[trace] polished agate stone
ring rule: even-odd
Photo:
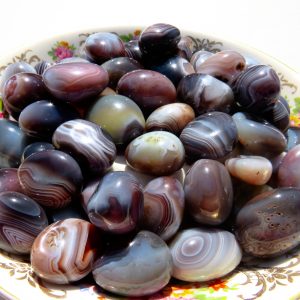
[[[42,139],[48,141],[50,141],[54,132],[58,126],[65,122],[69,120],[75,119],[79,117],[79,113],[73,108],[65,103],[55,103],[45,100],[41,100],[33,103],[27,106],[21,113],[19,117],[19,124],[22,130],[29,136]]]
[[[217,78],[226,83],[231,84],[239,74],[243,72],[246,66],[246,62],[243,56],[237,52],[232,50],[223,50],[207,58],[202,64],[197,67],[197,73],[207,74]]]
[[[34,241],[31,252],[31,266],[35,274],[41,278],[49,282],[59,284],[65,284],[80,280],[91,272],[93,263],[95,259],[97,250],[96,247],[101,247],[101,244],[96,244],[97,234],[94,226],[88,222],[80,219],[72,218],[54,223],[45,228]]]
[[[184,182],[184,189],[187,209],[190,215],[198,222],[203,224],[216,225],[223,223],[227,218],[231,211],[233,200],[233,188],[231,178],[224,165],[217,161],[208,159],[200,159],[194,163],[186,175]]]
[[[128,144],[130,141],[139,136],[144,132],[145,124],[145,120],[142,112],[138,105],[131,100],[127,97],[119,95],[109,95],[102,97],[92,105],[87,114],[86,119],[99,125],[109,133],[113,140],[115,144]]]
[[[239,212],[236,218],[235,231],[238,240],[244,251],[249,254],[259,257],[274,257],[283,254],[299,245],[300,241],[300,223],[299,219],[300,207],[300,190],[295,188],[279,188],[271,191],[260,194],[245,204]]]
[[[192,106],[196,114],[199,115],[211,111],[218,111],[229,112],[234,99],[233,93],[231,89],[228,85],[217,79],[209,75],[203,74],[193,74],[184,77],[180,82],[177,89],[177,94],[178,100],[186,103]]]
[[[231,175],[243,181],[253,185],[262,185],[267,183],[271,177],[272,173],[272,165],[270,161],[266,158],[261,156],[246,156],[242,155],[237,157],[228,159],[226,162],[226,167]]]
[[[151,70],[157,71],[158,72],[164,75],[170,79],[174,85],[176,88],[181,79],[187,75],[195,73],[195,71],[193,67],[188,60],[179,56],[174,56],[158,64],[151,66]]]
[[[278,169],[278,186],[283,187],[295,187],[300,188],[300,145],[296,145],[296,146],[289,150],[283,159]]]
[[[18,123],[4,119],[0,119],[0,168],[13,168],[18,167],[21,161],[22,154],[25,148],[30,142],[28,138],[20,128],[19,129]]]
[[[183,166],[184,162],[185,153],[183,145],[179,139],[174,134],[163,131],[155,131],[146,133],[135,139],[127,146],[125,153],[126,161],[130,167],[143,173],[159,176],[170,174],[178,170]]]
[[[142,55],[138,42],[138,40],[134,40],[134,39],[126,43],[125,44],[125,50],[126,56],[132,58],[141,63],[142,61]]]
[[[20,184],[18,176],[18,169],[16,168],[1,168],[0,171],[0,193],[3,192],[11,191],[13,192],[24,193],[22,186]]]
[[[144,113],[148,114],[157,108],[161,106],[167,104],[176,102],[176,90],[174,85],[167,77],[163,75],[158,72],[149,70],[136,70],[126,74],[119,80],[117,88],[117,92],[122,95],[126,96],[133,100],[141,109]]]
[[[171,242],[170,246],[173,262],[172,276],[177,279],[192,282],[201,282],[216,279],[224,276],[232,271],[239,265],[242,256],[242,252],[233,234],[225,230],[209,228],[193,228],[181,231],[180,231]]]
[[[207,58],[211,57],[213,54],[214,53],[204,50],[199,50],[194,53],[193,54],[190,60],[190,62],[193,66],[196,72],[198,72],[198,68],[202,66],[200,65],[205,62]]]
[[[37,74],[42,75],[46,69],[53,65],[54,64],[48,61],[43,60],[39,62],[38,62],[34,67],[36,71]]]
[[[105,69],[108,73],[109,77],[109,81],[108,86],[114,89],[116,88],[119,80],[122,76],[129,72],[134,70],[143,69],[143,66],[137,61],[132,58],[128,57],[118,57],[107,61],[100,66]]]
[[[183,130],[180,136],[180,139],[184,146],[188,158],[192,160],[196,160],[201,158],[216,159],[222,158],[229,154],[234,148],[238,138],[236,126],[231,116],[222,112],[209,112],[201,115],[187,125]]]
[[[177,52],[177,45],[180,41],[181,37],[179,29],[171,25],[162,23],[158,23],[150,26],[143,30],[139,38],[139,46],[143,55],[143,59],[149,62],[156,61],[164,58],[169,57]]]
[[[287,140],[281,131],[275,127],[268,123],[259,122],[258,120],[254,118],[250,115],[242,113],[236,113],[233,115],[233,119],[236,125],[238,133],[238,139],[240,143],[247,152],[251,154],[262,156],[279,154],[285,150],[287,144]]]
[[[43,151],[48,150],[53,150],[55,149],[53,145],[49,143],[45,142],[35,142],[33,143],[28,145],[24,150],[22,156],[22,161],[32,154],[34,153]]]
[[[58,149],[70,154],[79,164],[84,173],[101,174],[109,168],[111,167],[116,157],[117,152],[116,147],[111,138],[100,126],[87,120],[75,119],[61,124],[54,132],[52,140],[54,146]]]
[[[1,76],[0,90],[2,93],[3,89],[3,88],[7,80],[12,76],[18,73],[22,73],[24,72],[28,73],[32,73],[36,74],[37,73],[34,67],[24,61],[18,61],[7,66]]]
[[[164,240],[170,239],[177,231],[182,221],[184,209],[185,199],[184,191],[181,183],[175,178],[166,176],[164,177],[159,177],[150,181],[144,188],[144,203],[143,228],[153,232],[160,236]]]
[[[299,127],[295,127],[291,126],[287,131],[286,133],[287,139],[287,144],[286,151],[288,151],[294,147],[295,146],[299,144],[300,144],[300,129]]]
[[[239,105],[251,112],[260,112],[276,102],[279,96],[280,92],[280,81],[275,71],[270,67],[266,65],[257,65],[248,68],[242,73],[238,76],[233,84],[233,89],[236,101],[240,104]]]
[[[19,73],[10,77],[3,88],[3,103],[7,111],[13,118],[17,120],[22,110],[28,105],[34,102],[48,97],[48,92],[41,76],[37,74],[31,73]]]
[[[195,46],[195,42],[193,38],[189,36],[182,36],[180,40],[177,45],[178,50],[177,51],[177,55],[178,55],[184,58],[189,61],[190,61],[194,51],[196,44]]]
[[[90,63],[90,61],[86,59],[81,57],[77,57],[73,56],[74,57],[68,57],[63,59],[58,62],[60,64],[71,63],[75,62],[79,62]]]
[[[170,132],[176,135],[179,135],[186,125],[195,118],[195,114],[193,108],[187,104],[183,103],[173,103],[165,105],[158,108],[152,112],[149,116],[146,121],[146,131],[157,131],[162,130]]]
[[[98,32],[93,34],[89,35],[85,42],[84,46],[87,54],[94,61],[99,64],[101,64],[106,61],[116,57],[120,57],[125,56],[125,47],[123,41],[119,38],[117,34],[106,32]]]
[[[137,179],[132,175],[121,171],[119,172],[111,172],[105,175],[100,181],[95,191],[87,202],[86,209],[89,218],[92,223],[104,231],[112,233],[126,233],[132,231],[137,228],[143,213],[143,193],[142,188]]]
[[[35,238],[48,224],[47,218],[43,208],[30,198],[21,193],[9,191],[0,193],[0,248],[8,252],[18,254],[29,254]]]
[[[102,288],[113,293],[125,296],[141,297],[152,294],[160,290],[167,285],[171,277],[172,263],[172,258],[168,247],[164,241],[155,234],[148,231],[140,231],[132,241],[127,248],[110,253],[105,254],[95,262],[92,273],[97,284]]]
[[[71,202],[72,197],[81,191],[82,183],[83,180],[81,170],[76,161],[69,155],[63,152],[56,150],[45,150],[47,151],[38,152],[31,155],[25,160],[21,164],[18,171],[19,180],[26,194],[40,204],[46,207],[59,208],[66,206]]]
[[[71,103],[76,103],[84,101],[99,94],[108,84],[109,78],[106,70],[96,64],[79,62],[75,63],[57,64],[47,69],[43,74],[43,79],[48,89],[55,98]]]

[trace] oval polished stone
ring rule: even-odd
[[[34,153],[43,151],[48,150],[53,150],[55,149],[53,145],[49,143],[45,142],[35,142],[33,143],[28,145],[24,150],[22,156],[22,161],[23,161],[29,156]]]
[[[235,98],[239,105],[251,112],[260,112],[276,102],[279,96],[280,92],[280,81],[275,71],[270,67],[266,65],[257,65],[250,67],[238,76],[233,84],[233,90]]]
[[[86,119],[99,125],[109,133],[113,140],[115,144],[128,144],[130,141],[139,136],[144,132],[145,124],[145,120],[143,114],[141,110],[136,103],[127,97],[119,95],[108,95],[100,98],[93,106],[91,106],[87,114]]]
[[[3,192],[11,191],[13,192],[24,193],[22,186],[20,184],[18,176],[18,169],[16,168],[0,168],[0,193]]]
[[[224,165],[216,161],[208,159],[200,159],[194,163],[186,175],[184,183],[184,189],[187,209],[190,215],[198,222],[203,224],[216,225],[223,223],[227,218],[231,211],[233,200],[233,188],[231,178]]]
[[[43,208],[30,198],[21,193],[8,191],[8,192],[0,192],[0,226],[1,230],[0,239],[0,248],[8,252],[18,254],[29,254],[33,243],[38,234],[49,224]]]
[[[178,233],[172,241],[170,245],[170,249],[173,260],[173,265],[172,276],[177,279],[192,282],[201,282],[216,279],[229,273],[239,265],[242,257],[242,252],[233,234],[227,231],[219,229],[199,228],[191,228]]]
[[[296,187],[300,188],[300,145],[296,145],[291,149],[289,150],[283,159],[279,167],[278,172],[278,186],[283,187]]]
[[[146,121],[146,131],[157,131],[162,130],[170,132],[176,135],[179,135],[186,125],[195,118],[195,114],[193,108],[187,104],[183,103],[173,103],[165,105],[158,108],[152,112],[149,116]]]
[[[24,108],[19,117],[19,124],[21,128],[27,135],[49,141],[52,139],[52,136],[57,127],[63,123],[69,120],[75,119],[79,117],[79,113],[73,108],[65,103],[55,103],[45,100],[41,100],[33,103]]]
[[[80,280],[91,272],[93,263],[96,257],[96,247],[100,248],[102,244],[96,243],[96,237],[95,226],[86,221],[80,219],[72,218],[51,224],[41,232],[35,240],[32,247],[31,254],[31,265],[35,274],[49,282],[60,284],[66,284],[71,282]]]
[[[100,126],[87,120],[75,119],[61,124],[54,132],[52,140],[54,146],[60,150],[70,154],[79,164],[84,173],[101,174],[111,167],[116,157],[117,152],[116,147],[109,135],[104,132]]]
[[[198,69],[205,60],[213,55],[213,53],[205,50],[199,50],[194,53],[193,54],[190,60],[190,62],[193,66],[196,72],[198,72]]]
[[[77,63],[57,64],[47,69],[43,74],[43,80],[53,96],[66,102],[77,103],[98,95],[108,84],[109,78],[106,70],[96,64],[79,62]]]
[[[84,47],[87,55],[94,61],[99,64],[101,64],[106,61],[116,57],[120,57],[125,56],[125,47],[123,41],[119,38],[117,34],[108,32],[98,32],[93,34],[89,35],[84,44]]]
[[[237,52],[232,50],[223,50],[207,58],[202,64],[197,67],[197,73],[207,74],[217,78],[222,81],[230,85],[239,74],[244,70],[246,66],[246,62],[243,56]]]
[[[125,50],[126,56],[132,58],[141,63],[142,61],[142,55],[138,42],[138,40],[134,40],[134,39],[127,42],[125,44]]]
[[[126,147],[125,155],[127,164],[134,169],[143,173],[160,176],[170,174],[178,170],[183,166],[185,154],[184,148],[181,142],[174,134],[163,131],[154,131],[152,132],[146,133],[135,139]]]
[[[64,207],[70,203],[73,196],[74,196],[81,191],[82,183],[83,180],[81,170],[76,161],[69,155],[63,152],[56,150],[45,150],[47,151],[37,152],[31,155],[26,159],[23,162],[19,167],[18,174],[20,182],[26,194],[40,204],[47,207],[58,208]]]
[[[31,73],[19,73],[10,77],[6,82],[3,88],[3,103],[7,111],[13,118],[17,120],[22,110],[28,105],[38,100],[47,99],[48,95],[48,92],[44,83],[41,76],[37,74]]]
[[[16,122],[10,121],[6,119],[0,119],[0,168],[7,168],[11,167],[13,168],[18,167],[21,161],[22,154],[25,148],[30,142],[28,138],[20,128]]]
[[[97,260],[93,267],[93,276],[97,284],[104,289],[119,295],[127,296],[140,297],[152,294],[162,289],[169,281],[171,277],[172,261],[171,255],[167,244],[158,236],[148,231],[140,231],[127,248],[111,253],[104,254],[101,258]]]
[[[110,172],[101,179],[95,191],[90,198],[86,206],[86,210],[89,218],[92,223],[106,232],[115,233],[126,233],[135,230],[139,224],[143,211],[143,195],[142,188],[137,179],[131,174],[124,172]]]
[[[34,67],[37,73],[37,74],[42,75],[46,69],[53,65],[54,64],[48,61],[43,60],[39,62],[34,66]]]
[[[180,82],[177,89],[177,94],[178,100],[186,103],[192,106],[197,116],[198,115],[211,111],[218,111],[229,112],[234,99],[233,93],[231,89],[228,85],[221,81],[209,75],[205,74],[193,74],[184,77]]]
[[[239,212],[236,219],[235,232],[239,242],[245,252],[258,257],[275,257],[287,252],[300,244],[300,223],[299,219],[300,207],[300,190],[295,188],[279,188],[271,191],[260,194],[245,204]]]
[[[105,69],[108,73],[109,77],[109,81],[108,86],[113,89],[116,89],[119,79],[124,75],[129,72],[134,70],[143,69],[143,66],[137,61],[132,58],[128,57],[118,57],[107,61],[100,66]]]
[[[286,134],[287,138],[287,144],[286,151],[288,151],[292,149],[295,146],[299,144],[300,144],[300,128],[298,127],[292,126],[287,130]]]
[[[272,165],[270,161],[264,157],[260,156],[246,156],[242,155],[237,157],[226,160],[226,167],[231,175],[243,181],[253,185],[263,185],[267,183],[271,177],[272,173]]]
[[[261,156],[265,156],[271,154],[279,154],[285,150],[287,143],[286,139],[282,132],[275,127],[270,124],[262,123],[259,122],[250,115],[242,113],[236,113],[233,115],[233,119],[236,125],[238,133],[238,139],[241,145],[242,144],[244,149],[250,153]]]
[[[180,139],[184,146],[188,158],[192,160],[196,160],[201,158],[216,159],[222,158],[229,154],[235,147],[237,140],[237,128],[231,116],[222,112],[209,112],[201,115],[187,125],[183,130],[180,136]]]
[[[165,76],[155,71],[147,70],[136,70],[126,74],[119,80],[117,88],[117,92],[122,95],[126,96],[133,100],[141,109],[145,113],[150,113],[157,108],[161,106],[167,104],[176,102],[176,90],[174,84]]]
[[[178,49],[177,54],[178,55],[184,58],[189,61],[190,61],[193,54],[193,52],[195,48],[195,42],[193,38],[189,36],[183,36],[178,43],[177,46]]]
[[[164,177],[159,177],[152,180],[144,187],[144,204],[143,227],[144,228],[157,234],[164,240],[170,239],[177,231],[182,221],[184,209],[185,199],[184,191],[181,183],[175,178],[166,176]]]

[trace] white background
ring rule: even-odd
[[[123,0],[52,0],[48,1],[42,0],[2,0],[0,6],[0,55],[6,57],[24,47],[43,39],[69,32],[80,31],[118,25],[132,25],[145,26],[160,22],[170,23],[178,27],[215,35],[220,37],[233,39],[247,44],[275,57],[300,73],[300,0],[239,0],[226,0],[222,1],[210,0],[150,0],[146,1],[142,0],[137,1]]]

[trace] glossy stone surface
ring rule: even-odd
[[[224,165],[216,161],[208,159],[200,159],[194,163],[186,175],[184,183],[184,189],[187,209],[190,215],[198,222],[203,224],[216,225],[223,223],[227,218],[231,211],[233,200],[233,188],[230,176]]]
[[[143,114],[141,110],[136,103],[127,97],[119,95],[108,95],[100,98],[89,110],[86,119],[99,125],[109,133],[113,140],[115,144],[128,144],[130,141],[139,136],[144,132],[145,122]]]
[[[39,62],[34,66],[34,67],[37,73],[37,74],[42,75],[46,69],[53,65],[54,64],[48,61],[43,60]]]
[[[52,142],[55,147],[60,150],[70,154],[79,164],[85,174],[91,173],[92,174],[101,174],[109,168],[111,167],[116,157],[116,147],[111,138],[106,132],[104,132],[100,126],[92,122],[80,119],[76,119],[64,123],[59,126],[53,134]]]
[[[190,60],[190,62],[193,66],[196,72],[198,72],[198,68],[202,66],[200,65],[205,62],[203,61],[207,61],[205,60],[213,55],[213,53],[205,50],[199,50],[194,53],[193,54]]]
[[[130,40],[129,42],[125,43],[125,50],[126,56],[134,59],[139,62],[142,62],[142,54],[140,48],[138,44],[138,40]]]
[[[56,150],[45,150],[47,151],[38,152],[31,155],[20,165],[18,172],[20,182],[26,194],[43,206],[54,208],[60,208],[68,205],[76,194],[81,191],[82,183],[82,174],[79,166],[75,160],[69,155],[63,152]]]
[[[158,176],[170,174],[178,170],[183,166],[185,154],[184,148],[181,142],[174,134],[163,131],[155,131],[146,133],[135,139],[127,146],[125,153],[126,160],[129,166],[138,171],[144,173]]]
[[[238,139],[240,143],[247,152],[251,154],[262,156],[279,154],[285,150],[287,144],[287,140],[281,131],[275,127],[270,124],[260,122],[256,119],[250,115],[242,113],[236,113],[233,115],[233,119],[236,125],[238,133]]]
[[[36,101],[48,98],[48,93],[44,83],[41,76],[37,74],[31,73],[18,73],[9,78],[3,88],[3,103],[7,111],[13,118],[17,120],[22,110],[28,105]]]
[[[203,74],[193,74],[185,77],[181,80],[178,86],[177,90],[177,94],[178,100],[186,103],[192,106],[196,114],[199,115],[211,111],[216,111],[229,112],[234,99],[233,93],[231,89],[228,85],[217,79],[209,75]]]
[[[228,159],[226,162],[226,167],[232,176],[236,177],[243,181],[253,185],[262,185],[267,183],[271,177],[272,173],[272,165],[270,161],[264,157],[260,156],[246,156],[242,155],[237,157]]]
[[[22,193],[24,192],[22,187],[20,184],[17,172],[18,172],[18,169],[16,168],[1,168],[0,171],[0,193],[9,191],[14,192]]]
[[[69,120],[75,119],[79,117],[79,113],[73,108],[65,103],[55,103],[45,100],[41,100],[33,103],[27,106],[21,113],[19,117],[19,124],[22,130],[29,136],[39,138],[47,141],[51,140],[53,134],[57,127],[63,123]]]
[[[117,34],[106,32],[99,32],[89,35],[85,42],[85,49],[88,56],[93,59],[96,63],[101,64],[106,61],[116,57],[120,57],[125,56],[125,49],[124,44]]]
[[[256,112],[260,112],[276,102],[279,96],[280,92],[280,81],[275,71],[271,67],[264,65],[257,65],[251,67],[247,69],[242,73],[238,76],[233,84],[233,89],[236,101],[240,104],[239,105],[245,108],[249,111]]]
[[[164,130],[172,133],[176,135],[179,135],[186,125],[195,118],[195,114],[193,108],[187,104],[183,103],[173,103],[165,105],[158,108],[152,112],[149,116],[146,121],[146,131],[153,131]]]
[[[24,150],[22,156],[22,161],[23,161],[30,155],[34,153],[43,151],[48,150],[54,150],[54,146],[52,144],[45,142],[35,142],[33,143],[28,145]]]
[[[8,252],[18,254],[29,254],[35,238],[48,224],[47,218],[43,208],[30,198],[21,193],[8,191],[9,192],[1,192],[0,195],[0,248]]]
[[[143,30],[139,38],[139,46],[143,55],[143,59],[151,62],[168,57],[177,52],[177,45],[180,41],[181,37],[179,29],[171,25],[162,23],[158,23],[150,26]]]
[[[93,267],[93,276],[97,284],[104,289],[119,295],[139,297],[152,294],[158,291],[167,285],[171,277],[172,261],[171,255],[168,247],[163,240],[153,233],[146,231],[140,231],[126,249],[112,253],[104,254],[101,258],[97,260]]]
[[[207,74],[217,78],[226,83],[231,84],[240,73],[244,70],[246,66],[246,62],[243,56],[237,52],[232,50],[223,50],[207,58],[202,64],[197,67],[197,73]]]
[[[101,243],[97,245],[95,240],[97,233],[94,226],[88,222],[80,219],[72,218],[51,224],[40,233],[33,243],[31,254],[31,265],[35,274],[49,282],[60,284],[65,284],[80,280],[91,272],[93,263],[96,256],[96,247],[101,247]]]
[[[236,126],[231,116],[222,112],[209,112],[211,113],[206,113],[198,117],[187,125],[183,130],[180,136],[180,139],[184,146],[187,156],[192,160],[196,160],[201,158],[216,159],[222,158],[229,154],[233,150],[238,138]]]
[[[126,96],[133,100],[141,109],[145,113],[149,113],[161,106],[167,104],[176,102],[176,90],[174,84],[165,76],[155,71],[147,70],[136,70],[126,74],[119,80],[117,88],[117,92],[122,95]]]
[[[78,63],[57,64],[47,69],[43,74],[43,80],[53,96],[66,102],[77,103],[98,95],[107,85],[109,80],[107,72],[101,67],[95,64],[90,63],[76,62]]]
[[[173,260],[173,265],[172,276],[177,279],[192,282],[201,282],[215,279],[223,276],[229,273],[237,267],[241,260],[242,254],[241,250],[233,234],[225,230],[204,228],[191,228],[178,233],[175,238],[170,244],[170,248]]]
[[[188,60],[179,56],[174,56],[158,64],[151,66],[151,70],[157,71],[158,72],[164,75],[170,79],[176,88],[182,78],[187,75],[195,73],[195,71],[193,67]]]
[[[132,58],[128,57],[118,57],[107,61],[100,66],[105,69],[108,73],[109,77],[109,81],[108,86],[114,90],[117,86],[118,82],[121,77],[127,73],[134,70],[143,69],[143,66],[137,61]]]
[[[21,157],[24,149],[30,142],[28,138],[19,127],[18,123],[4,119],[0,119],[0,168],[18,167],[21,161]]]
[[[300,188],[300,145],[296,145],[296,146],[289,150],[283,159],[279,167],[278,172],[278,186],[285,187],[296,187]]]
[[[178,180],[172,177],[164,176],[166,177],[159,177],[150,181],[144,188],[144,204],[143,227],[144,228],[157,234],[164,240],[170,239],[177,231],[182,221],[185,202],[185,197],[182,185]]]
[[[191,57],[192,57],[195,45],[194,39],[189,36],[183,36],[178,43],[177,46],[178,49],[177,54],[178,55],[190,61]]]
[[[258,257],[271,257],[278,256],[288,251],[297,246],[300,242],[300,223],[299,219],[300,207],[300,190],[295,188],[279,188],[271,191],[260,194],[245,204],[239,212],[236,219],[235,232],[239,242],[245,252]]]
[[[132,175],[125,172],[110,172],[101,179],[95,191],[90,198],[86,206],[86,210],[89,218],[92,223],[103,230],[112,233],[118,233],[118,234],[130,232],[137,228],[143,213],[143,193],[142,188],[137,179]]]
[[[31,66],[31,65],[24,61],[20,61],[11,64],[6,67],[2,75],[1,76],[0,90],[2,93],[2,90],[7,80],[12,76],[18,73],[26,72],[27,73],[37,73],[34,67]]]
[[[288,151],[294,147],[295,146],[299,144],[300,144],[300,129],[299,127],[295,127],[291,126],[287,131],[286,133],[287,139],[287,146],[286,151]]]

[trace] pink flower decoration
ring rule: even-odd
[[[60,46],[55,49],[55,56],[60,60],[65,59],[63,58],[68,58],[73,56],[73,51],[65,47],[61,46]]]

